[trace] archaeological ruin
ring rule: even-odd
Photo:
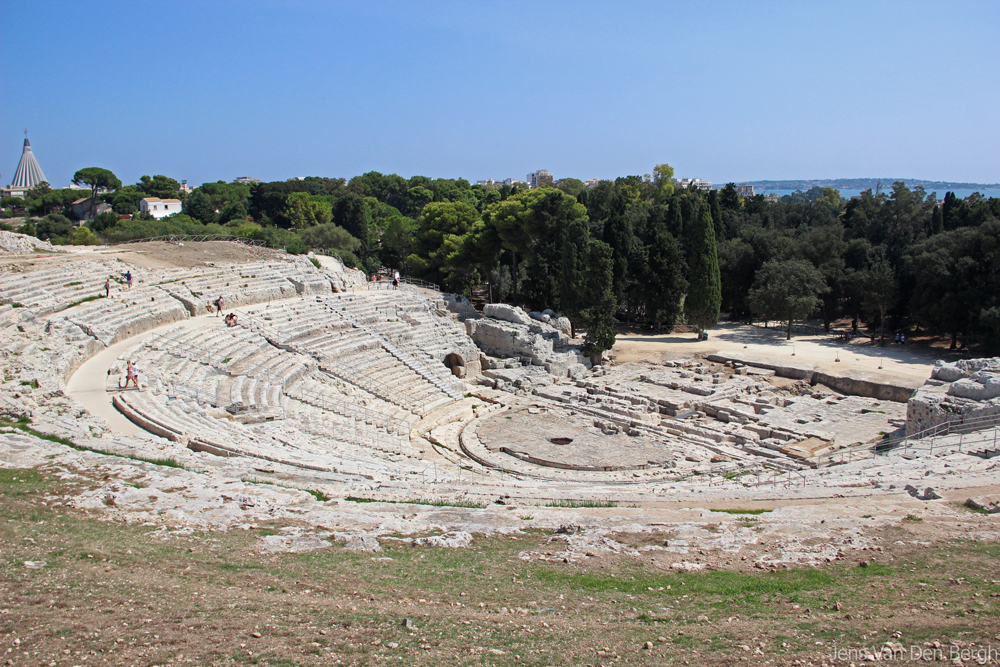
[[[124,519],[228,528],[251,525],[262,516],[296,516],[306,524],[339,526],[344,540],[377,548],[377,536],[434,526],[453,535],[575,523],[638,526],[672,502],[689,507],[770,502],[783,529],[805,523],[827,536],[829,507],[803,516],[802,503],[837,499],[834,504],[929,502],[949,489],[991,485],[996,479],[995,423],[1000,397],[997,360],[979,360],[939,365],[923,387],[767,362],[733,350],[654,361],[591,364],[562,316],[491,303],[480,313],[466,299],[404,284],[373,283],[331,258],[311,259],[246,247],[234,261],[217,260],[207,249],[200,260],[170,264],[171,245],[162,242],[58,254],[54,248],[19,248],[4,256],[0,276],[0,319],[4,372],[0,393],[0,465],[24,465],[54,456],[67,466],[112,469],[109,481],[92,496],[64,500],[68,505],[102,507]],[[807,548],[805,535],[787,539],[799,545],[769,559],[810,561],[865,538],[849,532]],[[127,386],[127,363],[138,366],[140,390]],[[151,477],[141,489],[120,482],[139,473]],[[528,520],[511,516],[510,507],[535,507]],[[223,314],[236,313],[236,326],[228,326],[214,305],[221,299]],[[429,499],[454,504],[451,511],[413,501]],[[188,488],[184,502],[165,488]],[[136,278],[130,290],[121,277],[128,271]],[[722,538],[704,533],[700,545]]]

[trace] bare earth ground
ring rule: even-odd
[[[846,550],[823,566],[760,568],[755,563],[778,543],[765,541],[731,552],[700,549],[683,555],[652,549],[677,538],[670,530],[606,535],[608,548],[564,560],[574,528],[533,527],[512,535],[477,535],[468,548],[413,547],[408,539],[381,539],[381,553],[355,553],[329,535],[330,547],[298,553],[273,553],[260,539],[296,525],[288,521],[261,521],[251,529],[222,532],[129,521],[111,505],[101,510],[73,509],[66,504],[109,483],[103,471],[63,468],[52,462],[38,469],[0,468],[0,665],[612,665],[673,665],[849,665],[889,646],[887,657],[898,663],[930,657],[929,664],[976,664],[979,657],[1000,665],[1000,547],[996,539],[999,515],[980,515],[959,506],[964,497],[995,495],[997,486],[961,490],[935,503],[891,499],[897,520],[880,521],[878,499],[869,500],[872,526],[858,529],[874,547],[861,551]],[[935,358],[930,350],[839,343],[828,337],[797,337],[786,343],[781,331],[720,324],[703,343],[689,336],[619,335],[615,361],[662,360],[727,350],[838,373],[917,386],[928,377]],[[149,268],[260,259],[272,251],[221,243],[180,246],[165,244],[75,250],[67,255],[0,257],[0,271],[11,262],[69,262],[104,255]],[[865,499],[805,499],[737,503],[714,499],[704,505],[752,530],[760,530],[769,510],[798,506],[854,517]],[[644,510],[512,508],[527,527],[560,511],[566,518],[634,513],[638,524],[654,522],[660,512],[704,513],[691,503],[657,501]],[[675,568],[681,558],[705,569],[690,573]]]
[[[302,553],[271,553],[259,547],[258,536],[280,531],[276,522],[247,531],[207,532],[108,522],[106,514],[63,509],[58,500],[103,482],[50,469],[0,469],[0,659],[11,665],[327,665],[334,664],[473,665],[714,665],[743,664],[808,665],[860,663],[862,650],[923,651],[949,664],[955,655],[974,656],[1000,641],[1000,580],[994,579],[1000,546],[974,541],[977,531],[995,529],[995,518],[968,512],[946,530],[916,514],[896,527],[880,529],[882,548],[851,554],[826,566],[747,572],[711,569],[697,573],[673,572],[656,554],[639,557],[597,554],[580,562],[522,560],[526,551],[556,553],[567,536],[545,531],[479,538],[467,549],[411,547],[406,540],[383,540],[385,550],[376,554],[350,552],[341,545]],[[661,543],[672,535],[623,533],[614,538],[632,547]],[[742,518],[752,526],[755,514]]]
[[[85,260],[117,258],[143,268],[163,268],[204,266],[208,263],[227,263],[256,261],[273,257],[284,258],[288,256],[284,251],[225,242],[209,242],[181,244],[162,242],[148,242],[139,244],[126,244],[107,247],[63,246],[66,252],[56,253],[39,253],[31,255],[0,255],[0,267],[5,265],[30,263],[51,267]]]
[[[904,347],[888,344],[884,347],[870,345],[867,338],[856,339],[848,344],[839,341],[835,335],[823,336],[795,335],[790,342],[785,340],[785,332],[779,329],[755,327],[734,323],[721,323],[710,331],[708,341],[696,341],[692,333],[657,335],[630,333],[618,334],[613,353],[618,364],[633,361],[659,361],[709,354],[719,351],[752,355],[774,363],[810,367],[827,373],[858,378],[900,383],[915,388],[929,378],[940,351],[913,345]]]

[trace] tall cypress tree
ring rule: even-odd
[[[717,242],[721,242],[725,240],[725,232],[723,224],[718,191],[714,190],[709,192],[708,199]]]
[[[710,212],[707,206],[702,206],[701,213],[692,232],[692,247],[690,284],[684,306],[684,310],[689,323],[697,327],[700,332],[717,324],[721,305],[721,282],[714,228]]]
[[[586,284],[588,268],[587,264],[590,239],[588,223],[585,218],[578,218],[571,221],[563,230],[561,268],[559,279],[559,298],[556,306],[571,320],[571,337],[575,337],[575,326],[580,319],[585,317],[585,311],[590,304],[582,287]]]
[[[944,230],[952,230],[959,226],[957,218],[955,214],[957,206],[957,198],[955,194],[949,191],[945,195],[942,206],[942,221]]]
[[[599,363],[603,352],[612,348],[616,340],[615,323],[615,315],[617,303],[613,290],[613,270],[614,266],[612,248],[604,242],[591,240],[588,249],[588,260],[589,270],[586,275],[585,292],[590,304],[587,314],[588,332],[585,340],[584,353],[591,357],[592,363]]]
[[[612,251],[613,271],[613,292],[618,304],[624,303],[629,274],[629,260],[634,242],[634,234],[627,211],[626,202],[620,193],[616,193],[611,208],[611,215],[604,221],[603,241],[609,245]]]
[[[668,222],[668,232],[676,238],[682,238],[684,230],[684,224],[682,207],[680,197],[675,196],[670,199],[669,205]]]
[[[937,234],[943,231],[944,226],[943,223],[943,216],[941,206],[934,206],[932,211],[931,226],[931,234]]]
[[[683,275],[683,256],[675,240],[666,229],[666,225],[660,225],[653,228],[648,249],[648,280],[644,287],[644,292],[646,311],[646,320],[661,327],[664,323],[671,326],[675,323],[680,313],[681,300],[687,285]]]

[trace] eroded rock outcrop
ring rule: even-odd
[[[483,352],[493,357],[521,359],[522,364],[544,367],[547,372],[556,377],[574,376],[584,372],[590,365],[577,346],[571,345],[568,334],[542,319],[533,319],[520,308],[504,304],[489,304],[484,309],[485,317],[466,320],[467,332]],[[545,314],[549,321],[557,321],[567,319]]]
[[[924,386],[917,390],[908,403],[906,433],[913,435],[950,422],[955,424],[966,423],[990,417],[1000,417],[1000,358],[968,359],[950,363],[938,361],[930,378]]]

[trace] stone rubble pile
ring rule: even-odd
[[[53,247],[49,242],[40,240],[35,237],[8,231],[0,230],[0,254],[26,254],[31,253],[36,249],[48,252],[63,252]]]

